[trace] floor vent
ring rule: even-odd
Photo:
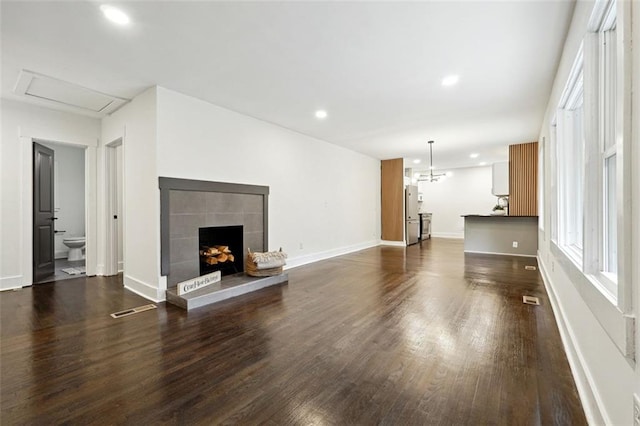
[[[125,310],[110,314],[112,318],[119,318],[131,315],[150,310],[158,308],[153,304],[148,304],[150,305],[145,305]]]
[[[533,271],[537,270],[536,266],[525,266],[525,270],[529,270]]]
[[[528,296],[523,296],[523,303],[525,304],[536,305],[540,305],[539,299],[538,297]]]

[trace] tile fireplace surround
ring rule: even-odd
[[[168,288],[174,288],[177,283],[199,276],[199,254],[198,231],[200,227],[243,225],[243,234],[244,258],[248,247],[253,251],[263,251],[268,249],[268,201],[269,187],[229,183],[159,177],[161,208],[161,274],[167,277]]]

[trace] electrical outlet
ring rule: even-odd
[[[304,249],[304,246],[302,242],[299,243],[299,248],[300,250]]]
[[[513,241],[512,245],[514,249],[515,248],[518,248],[518,243],[517,241]]]
[[[640,398],[636,393],[632,396],[634,397],[633,414],[633,425],[636,426],[640,426]]]
[[[555,270],[555,263],[553,260],[551,263],[552,269],[551,267],[553,273]]]

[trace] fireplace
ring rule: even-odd
[[[266,251],[268,247],[268,187],[231,183],[204,181],[159,177],[161,208],[161,274],[167,277],[167,287],[171,288],[182,282],[202,275],[200,250],[202,245],[209,246],[227,246],[234,258],[234,266],[240,272],[244,270],[244,263],[247,249],[254,251]],[[236,234],[239,244],[224,240],[200,242],[200,230],[207,228],[229,228],[240,229],[240,237]],[[229,264],[221,271],[223,276],[231,274],[235,270]]]
[[[201,276],[216,271],[221,271],[222,276],[238,273],[244,271],[243,252],[244,254],[243,241],[243,226],[212,226],[212,227],[199,227],[199,244],[200,266],[199,271]]]

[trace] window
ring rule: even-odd
[[[545,148],[546,140],[544,136],[538,147],[538,195],[538,226],[541,231],[544,231],[545,227],[544,222],[546,218],[545,214],[544,193],[545,189],[544,187],[545,181],[544,177],[545,167],[544,169],[545,161]]]
[[[561,101],[557,116],[557,139],[556,146],[557,166],[558,240],[559,246],[578,266],[582,266],[583,248],[584,187],[585,155],[583,58],[581,51],[574,64],[572,74]]]
[[[557,166],[558,159],[557,138],[557,116],[552,119],[550,131],[549,146],[550,180],[550,198],[556,201],[549,203],[550,217],[549,219],[551,240],[558,246],[558,202],[557,177],[558,173]]]
[[[619,152],[621,135],[618,120],[620,100],[618,90],[618,56],[616,14],[616,1],[598,2],[590,25],[592,33],[587,34],[574,63],[569,79],[558,106],[558,110],[552,131],[552,141],[555,145],[555,160],[553,164],[556,180],[556,194],[557,206],[552,223],[557,223],[557,231],[552,225],[552,237],[559,248],[610,300],[615,301],[618,295],[617,286],[619,267],[619,208],[622,177]]]
[[[617,280],[618,261],[617,234],[617,148],[616,144],[617,136],[617,60],[616,37],[616,13],[615,2],[612,2],[605,14],[604,20],[598,31],[597,56],[599,76],[598,85],[598,120],[600,124],[599,141],[599,170],[602,177],[602,189],[599,201],[602,210],[601,215],[600,255],[598,260],[599,270],[604,275],[603,280],[609,291],[615,294],[615,284]]]
[[[632,220],[631,209],[631,68],[631,2],[611,0],[596,0],[584,39],[569,75],[549,131],[549,143],[546,147],[548,159],[550,199],[556,201],[548,203],[550,243],[551,252],[604,329],[624,356],[634,360],[634,336],[632,272],[631,243]]]
[[[603,189],[604,199],[603,208],[604,212],[603,241],[603,254],[602,271],[607,274],[608,279],[616,282],[617,276],[617,265],[618,261],[617,250],[617,219],[616,176],[616,155],[614,154],[604,159],[604,191]]]

